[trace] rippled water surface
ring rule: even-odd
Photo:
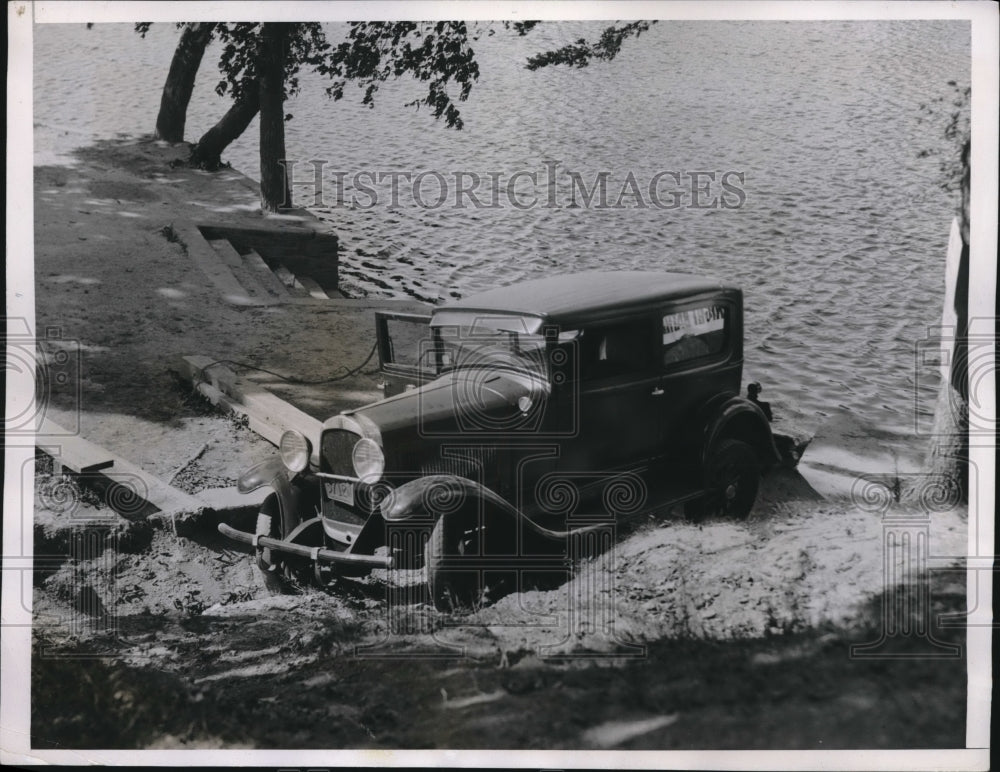
[[[349,85],[343,102],[328,101],[322,79],[306,74],[301,95],[288,104],[287,153],[291,160],[324,162],[323,199],[312,210],[333,223],[340,235],[343,284],[351,294],[410,295],[434,301],[553,272],[621,268],[678,270],[713,274],[745,287],[747,371],[765,383],[765,395],[784,395],[818,418],[843,405],[876,424],[905,433],[912,428],[915,405],[931,406],[936,374],[914,375],[914,345],[940,317],[948,230],[956,201],[941,189],[937,157],[919,157],[920,150],[948,151],[940,121],[921,121],[920,105],[953,94],[947,81],[969,81],[969,25],[964,22],[904,22],[662,22],[624,47],[617,61],[580,70],[524,70],[526,55],[600,30],[600,25],[552,22],[522,40],[500,30],[475,44],[482,74],[463,110],[464,131],[448,130],[425,111],[402,107],[419,89],[407,81],[383,86],[375,110],[366,109]],[[143,41],[126,25],[35,27],[35,123],[56,147],[36,146],[36,162],[88,138],[150,132],[177,32],[162,23]],[[454,195],[438,208],[416,206],[405,185],[397,208],[384,199],[373,207],[349,181],[364,170],[437,172],[452,182],[455,172],[492,173],[505,183],[519,170],[538,174],[535,186],[523,177],[515,190],[558,204],[519,210],[505,202],[498,208],[454,207]],[[643,193],[657,172],[731,171],[743,174],[744,204],[736,209],[639,207],[627,196],[621,208],[568,207],[571,171],[589,184],[604,170],[611,204],[631,172]],[[187,138],[195,140],[228,106],[214,94],[216,50],[209,49],[189,115]],[[237,168],[257,178],[256,124],[224,156]],[[297,202],[312,205],[315,192],[310,185],[296,185]],[[433,204],[438,189],[432,176],[421,189]],[[333,172],[344,172],[346,183],[338,200]],[[548,188],[545,164],[556,164],[555,187]]]

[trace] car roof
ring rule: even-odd
[[[678,272],[615,271],[592,271],[553,276],[521,282],[476,294],[439,306],[440,311],[502,312],[540,317],[556,322],[595,316],[603,316],[660,301],[682,298],[706,292],[739,289],[713,278]]]

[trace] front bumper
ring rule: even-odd
[[[379,556],[336,551],[318,547],[311,547],[267,536],[240,531],[224,523],[220,523],[217,528],[221,534],[232,539],[252,546],[257,550],[268,549],[309,559],[316,563],[337,563],[372,569],[392,569],[394,564],[392,556]]]

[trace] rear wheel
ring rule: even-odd
[[[757,495],[761,472],[756,453],[750,444],[737,439],[724,439],[717,444],[706,460],[703,472],[703,483],[706,490],[706,495],[686,508],[688,514],[696,519],[717,515],[733,519],[746,519],[749,515]]]

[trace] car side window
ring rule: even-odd
[[[652,367],[650,341],[650,326],[648,320],[639,320],[619,324],[586,329],[580,338],[581,350],[581,375],[584,380],[593,380],[630,374],[638,375],[650,371]]]
[[[663,315],[662,364],[666,367],[720,353],[726,346],[729,328],[729,315],[727,306],[720,304],[712,304],[670,313]]]

